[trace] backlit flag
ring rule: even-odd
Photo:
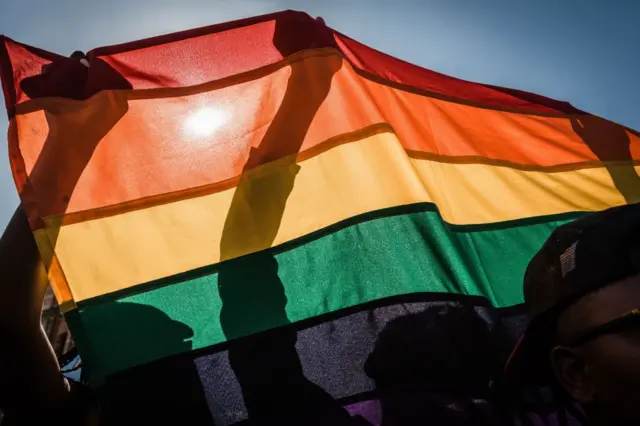
[[[299,12],[284,12],[93,50],[86,55],[89,65],[4,38],[0,38],[0,68],[10,124],[9,146],[12,171],[54,290],[68,320],[89,377],[103,377],[185,352],[213,353],[235,339],[291,324],[312,337],[313,353],[333,360],[365,356],[343,346],[354,339],[321,332],[323,325],[347,321],[350,334],[367,328],[370,342],[387,322],[360,315],[427,300],[466,300],[500,310],[522,305],[521,283],[526,264],[555,227],[583,214],[640,200],[640,137],[633,131],[560,102],[529,93],[458,80],[396,59],[366,46]],[[348,396],[362,391],[357,383],[332,393]],[[298,350],[308,340],[299,335]]]

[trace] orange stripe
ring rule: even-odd
[[[622,127],[596,117],[560,118],[534,116],[482,109],[423,96],[380,84],[362,77],[331,48],[293,54],[279,69],[259,79],[226,86],[217,81],[197,88],[183,88],[147,91],[104,91],[83,102],[57,98],[44,98],[18,105],[16,119],[20,149],[41,217],[90,210],[235,179],[243,171],[316,146],[327,139],[380,123],[391,125],[406,150],[448,157],[475,157],[530,166],[553,167],[574,163],[601,161],[622,161],[640,158],[640,138]]]

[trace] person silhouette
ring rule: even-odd
[[[497,425],[502,423],[490,400],[490,384],[494,374],[494,337],[487,324],[478,314],[472,306],[462,305],[429,306],[425,311],[396,318],[388,323],[378,336],[374,349],[367,359],[365,365],[365,373],[374,380],[381,405],[381,426],[407,426],[430,424],[439,425]]]
[[[291,72],[284,97],[262,140],[257,147],[251,149],[227,214],[220,245],[221,259],[233,259],[221,264],[218,276],[218,287],[222,305],[220,320],[224,334],[229,342],[229,361],[240,385],[250,421],[261,424],[332,424],[349,421],[349,415],[322,389],[304,377],[301,364],[295,347],[297,335],[286,314],[287,299],[284,285],[278,274],[278,261],[270,249],[277,234],[288,197],[292,190],[300,167],[295,161],[312,121],[329,92],[333,77],[342,65],[342,58],[330,57],[315,63],[313,69],[303,61],[291,61],[290,67]],[[303,38],[291,38],[296,26],[316,25],[326,38],[321,45],[333,43],[330,31],[320,24],[288,17],[276,19],[273,44],[285,58],[301,49],[299,43],[309,43]],[[277,169],[256,176],[252,169],[276,160],[280,161]],[[259,251],[248,255],[237,257],[248,246],[257,247]],[[297,31],[303,35],[308,31]]]
[[[96,126],[80,126],[87,114],[96,116],[100,107],[85,112],[80,108],[73,109],[66,115],[56,108],[54,101],[54,106],[45,110],[49,133],[34,166],[28,175],[23,164],[17,161],[15,165],[15,178],[23,203],[17,209],[0,240],[0,268],[4,278],[0,290],[1,310],[0,326],[8,351],[2,354],[1,371],[7,386],[0,386],[0,396],[8,415],[4,421],[8,423],[22,416],[37,418],[55,419],[59,415],[73,421],[79,410],[66,410],[82,392],[76,392],[62,376],[59,365],[39,321],[44,294],[48,284],[45,268],[52,259],[41,259],[30,228],[36,218],[27,216],[26,212],[34,212],[32,203],[36,203],[40,214],[65,212],[67,203],[97,144],[126,111],[127,103],[115,102],[104,114],[105,121]],[[95,57],[88,68],[88,62],[81,52],[75,52],[72,58],[54,56],[43,58],[52,61],[41,68],[41,73],[22,80],[20,88],[31,99],[60,97],[74,99],[83,99],[103,89],[131,87],[125,78]],[[17,154],[17,123],[12,119],[9,127],[10,153]],[[50,233],[51,243],[55,246],[57,232],[54,226]],[[68,176],[63,177],[58,173],[61,168],[69,169]],[[18,155],[12,157],[14,161],[22,157]]]
[[[153,362],[108,376],[97,393],[102,407],[102,419],[106,424],[123,425],[137,425],[141,424],[170,425],[183,424],[187,416],[195,425],[214,425],[195,363],[187,353],[192,349],[193,330],[185,324],[172,319],[165,313],[151,306],[127,302],[116,302],[108,308],[113,321],[104,321],[100,314],[94,319],[89,309],[82,320],[99,322],[101,328],[93,330],[101,335],[101,352],[108,352],[110,362],[126,362],[133,354],[137,360],[152,359],[155,353],[184,354],[168,361]],[[83,363],[89,367],[93,361],[91,351],[87,349]],[[106,354],[101,353],[102,360]]]

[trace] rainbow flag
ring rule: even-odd
[[[284,12],[96,49],[81,62],[1,37],[0,69],[10,123],[9,146],[13,174],[57,299],[64,311],[90,378],[101,378],[184,353],[210,354],[227,348],[230,341],[285,326],[308,334],[297,342],[328,362],[361,355],[337,349],[359,330],[370,330],[370,341],[383,326],[362,313],[390,312],[402,305],[437,300],[469,300],[492,309],[512,309],[522,304],[521,280],[528,261],[554,228],[580,215],[640,200],[640,135],[631,130],[558,101],[525,92],[458,80],[396,59],[357,42],[300,12]],[[362,391],[347,377],[331,379],[343,398]],[[349,331],[341,341],[325,327],[341,322]]]

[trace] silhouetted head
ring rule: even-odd
[[[640,424],[640,301],[640,205],[631,205],[594,214],[557,229],[530,263],[525,276],[524,290],[525,298],[532,315],[532,322],[507,366],[507,376],[523,385],[557,385],[582,405],[594,424]]]
[[[128,366],[132,367],[156,360],[163,356],[188,352],[192,347],[193,330],[184,323],[171,319],[166,313],[154,307],[148,305],[128,302],[117,302],[93,307],[83,312],[81,321],[91,325],[94,338],[90,340],[92,350],[83,355],[83,361],[87,365],[95,365],[97,369],[110,371],[113,366]]]
[[[130,368],[107,375],[105,382],[99,389],[104,424],[112,424],[122,426],[146,424],[160,425],[193,424],[213,424],[203,388],[191,351],[194,332],[188,325],[173,319],[166,313],[156,308],[139,303],[115,302],[106,305],[103,312],[94,313],[96,317],[83,318],[83,321],[101,321],[101,328],[91,327],[96,334],[101,333],[100,345],[94,349],[116,365],[129,364]],[[190,309],[184,305],[181,309]],[[92,310],[86,310],[90,316]]]
[[[365,373],[375,380],[378,388],[385,388],[411,386],[426,386],[445,387],[454,389],[464,387],[486,388],[489,384],[491,373],[491,335],[487,325],[472,307],[460,306],[441,306],[428,309],[423,312],[400,317],[390,322],[379,335],[374,350],[367,360],[365,366]]]

